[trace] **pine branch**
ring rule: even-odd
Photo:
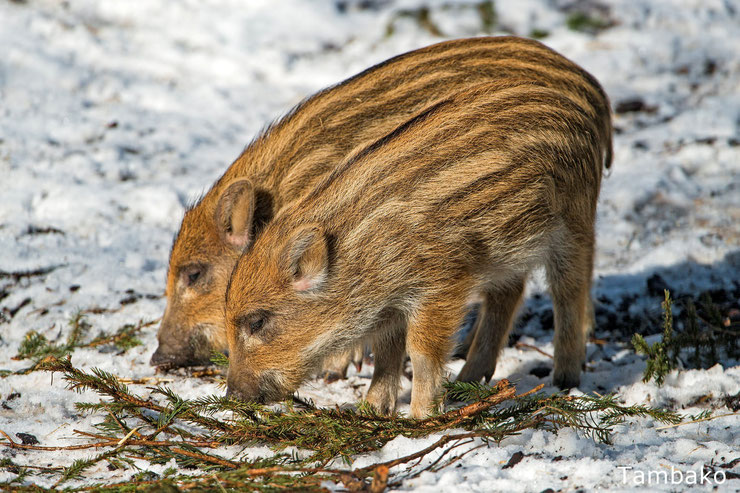
[[[418,420],[399,416],[379,416],[372,409],[361,405],[357,410],[333,408],[324,409],[299,401],[300,407],[289,401],[279,410],[220,396],[207,396],[194,400],[183,399],[167,386],[156,386],[146,399],[135,394],[115,376],[97,369],[86,372],[73,367],[69,359],[46,358],[43,365],[44,370],[63,373],[69,389],[79,391],[92,390],[105,398],[99,402],[78,404],[81,411],[104,413],[106,419],[95,425],[101,432],[77,432],[92,439],[91,443],[66,447],[22,446],[9,439],[2,445],[30,450],[65,450],[109,448],[106,452],[68,467],[60,478],[62,482],[81,475],[94,463],[106,460],[113,467],[132,468],[131,458],[136,458],[163,465],[174,457],[182,467],[193,467],[210,474],[196,477],[168,477],[154,483],[130,482],[125,485],[172,484],[181,489],[213,489],[216,481],[220,487],[258,491],[276,489],[319,489],[322,481],[342,483],[349,489],[366,489],[388,485],[387,469],[409,462],[413,473],[427,456],[437,450],[441,454],[424,468],[437,470],[457,461],[462,455],[449,456],[453,450],[471,444],[463,455],[478,447],[503,440],[528,428],[541,428],[554,431],[563,427],[572,427],[585,436],[608,443],[614,426],[631,417],[645,416],[669,424],[680,420],[677,414],[640,406],[620,406],[614,396],[572,396],[539,394],[540,387],[517,396],[515,387],[504,379],[494,386],[456,382],[446,384],[445,397],[469,403],[444,413]],[[446,434],[429,447],[402,458],[357,469],[327,469],[325,464],[338,459],[350,465],[355,455],[376,450],[400,435],[416,438],[460,428],[468,431]],[[268,443],[277,451],[288,446],[311,452],[301,456],[277,453],[252,461],[236,458],[227,459],[218,455],[226,444]],[[185,422],[196,428],[186,432],[174,427]],[[180,437],[175,440],[155,440],[162,433]],[[481,439],[483,444],[473,445],[473,439]]]
[[[98,439],[103,439],[103,441],[85,444],[65,446],[43,446],[24,444],[13,441],[6,432],[0,429],[0,432],[9,442],[0,442],[0,444],[10,448],[43,451],[80,450],[93,448],[116,447],[121,447],[121,439],[111,439],[100,435],[84,432],[74,431]],[[171,447],[187,445],[194,447],[218,448],[223,445],[219,442],[214,440],[210,441],[206,440],[202,441],[160,441],[144,439],[127,439],[125,445],[138,446],[161,447]]]

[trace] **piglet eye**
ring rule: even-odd
[[[251,336],[259,333],[267,327],[271,313],[265,310],[258,310],[249,314],[238,317],[235,321],[236,326],[242,331],[249,334]]]
[[[198,264],[192,264],[187,266],[182,269],[181,274],[184,284],[188,287],[192,287],[199,283],[203,281],[207,272],[207,264],[196,263]]]
[[[250,322],[249,326],[250,330],[251,333],[254,334],[261,330],[264,325],[265,321],[264,318],[260,317],[260,318],[254,320]]]

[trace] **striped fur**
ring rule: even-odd
[[[411,415],[426,415],[435,397],[456,330],[464,317],[467,299],[480,293],[486,301],[464,374],[471,380],[479,378],[477,365],[493,365],[508,331],[528,273],[536,266],[545,265],[555,305],[555,382],[564,387],[578,384],[588,328],[595,214],[605,157],[610,153],[609,113],[588,98],[532,81],[510,79],[473,86],[435,102],[374,143],[356,150],[301,199],[282,209],[235,265],[226,294],[226,323],[230,355],[229,392],[247,399],[275,400],[294,390],[329,354],[368,340],[373,346],[377,367],[367,399],[382,412],[393,412],[405,348],[411,358],[414,372]]]
[[[311,190],[352,153],[387,134],[426,107],[448,98],[450,94],[483,82],[520,81],[556,89],[592,112],[594,119],[609,112],[607,97],[594,78],[578,66],[536,41],[513,37],[485,37],[444,42],[392,58],[309,98],[258,136],[196,205],[187,211],[172,248],[166,286],[167,305],[159,331],[159,347],[152,358],[152,365],[185,365],[207,363],[213,350],[227,350],[227,343],[223,319],[223,299],[227,280],[242,248],[250,244],[273,215]],[[610,119],[602,116],[598,130],[600,138],[606,143],[611,132]],[[239,213],[252,207],[251,224],[242,222]],[[610,163],[611,150],[607,146],[605,160]]]

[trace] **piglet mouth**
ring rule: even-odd
[[[280,383],[281,379],[279,373],[273,370],[268,370],[259,375],[255,375],[250,373],[234,374],[231,378],[227,378],[228,383],[226,396],[247,402],[252,402],[260,404],[269,404],[277,402],[290,397],[292,390],[284,388]],[[230,367],[230,372],[233,371]]]
[[[195,327],[190,331],[190,336],[185,340],[174,345],[160,344],[150,359],[150,365],[156,367],[157,371],[167,371],[183,367],[206,367],[212,365],[211,357],[214,350],[213,344],[207,335],[207,331],[211,328],[207,325],[203,324]]]
[[[266,400],[264,396],[259,394],[255,395],[250,395],[239,390],[231,386],[227,387],[226,397],[229,398],[245,402],[253,402],[259,404],[266,404]]]
[[[209,358],[197,358],[190,356],[186,356],[186,357],[163,354],[157,351],[151,356],[150,365],[156,368],[156,371],[161,372],[165,372],[175,370],[179,368],[204,368],[212,366],[212,363]]]
[[[159,347],[152,356],[150,360],[150,366],[156,367],[157,371],[166,371],[174,368],[177,366],[174,358],[161,352]]]

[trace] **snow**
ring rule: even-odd
[[[0,369],[19,370],[29,362],[12,360],[26,332],[34,329],[51,340],[63,340],[69,332],[67,321],[79,309],[98,307],[114,311],[86,315],[94,330],[109,332],[127,323],[158,318],[164,309],[163,289],[169,249],[186,204],[207,189],[261,128],[307,95],[394,55],[441,39],[397,12],[429,5],[431,19],[448,39],[483,33],[475,2],[406,0],[333,2],[204,0],[198,1],[74,1],[0,2],[0,154],[0,270],[9,272],[58,266],[48,274],[11,283],[0,299]],[[626,404],[647,403],[695,415],[705,409],[697,400],[710,394],[717,414],[732,414],[720,399],[740,392],[739,362],[726,359],[711,368],[673,371],[662,388],[640,381],[645,362],[630,349],[631,333],[659,334],[661,290],[650,292],[645,285],[656,273],[676,297],[712,289],[737,297],[740,287],[740,4],[728,0],[605,0],[599,3],[537,0],[497,0],[497,30],[528,36],[535,29],[549,32],[544,42],[582,65],[601,81],[615,105],[638,97],[648,110],[615,115],[615,160],[600,197],[594,292],[600,322],[616,316],[617,324],[601,325],[594,335],[607,345],[588,344],[589,363],[579,391],[616,391]],[[650,420],[637,418],[617,427],[614,445],[598,444],[567,429],[555,433],[528,430],[499,444],[477,449],[451,467],[404,480],[400,490],[433,491],[652,490],[738,491],[737,478],[715,485],[639,484],[640,471],[701,471],[703,464],[725,464],[740,456],[740,418],[737,414],[663,430]],[[79,444],[73,429],[89,430],[100,417],[79,415],[73,403],[97,401],[95,394],[69,392],[60,377],[39,372],[0,378],[0,430],[31,433],[45,446]],[[80,348],[71,355],[73,364],[84,369],[97,367],[129,379],[155,376],[147,362],[155,347],[156,325],[141,335],[145,344],[120,354]],[[552,354],[552,336],[539,321],[549,308],[541,276],[534,276],[523,312],[534,316],[518,325],[512,338]],[[318,380],[307,382],[299,393],[325,405],[356,403],[370,383],[371,365],[330,385]],[[510,378],[522,392],[550,380],[530,374],[532,368],[551,365],[549,358],[530,349],[505,348],[494,378]],[[578,4],[607,14],[612,26],[595,34],[571,31],[566,25],[569,9]],[[357,467],[415,452],[439,439],[439,435],[421,439],[397,438],[379,451],[356,459]],[[67,465],[91,452],[17,452],[1,447],[0,454],[20,464]],[[174,375],[170,386],[187,398],[222,392],[216,382]],[[122,481],[132,472],[97,468],[84,481]],[[410,381],[403,379],[401,410],[408,408]],[[503,468],[515,451],[526,455],[516,466]],[[177,465],[156,466],[138,464],[156,473]],[[61,232],[29,233],[29,228],[55,228]],[[266,447],[253,447],[248,456],[270,453]],[[50,486],[54,479],[34,476],[39,485]],[[148,396],[146,385],[131,385],[136,391]],[[460,370],[461,362],[452,361],[450,373]],[[15,476],[1,470],[0,482]],[[8,313],[30,299],[13,317]],[[136,293],[133,304],[120,302]],[[391,473],[406,475],[400,466]]]

